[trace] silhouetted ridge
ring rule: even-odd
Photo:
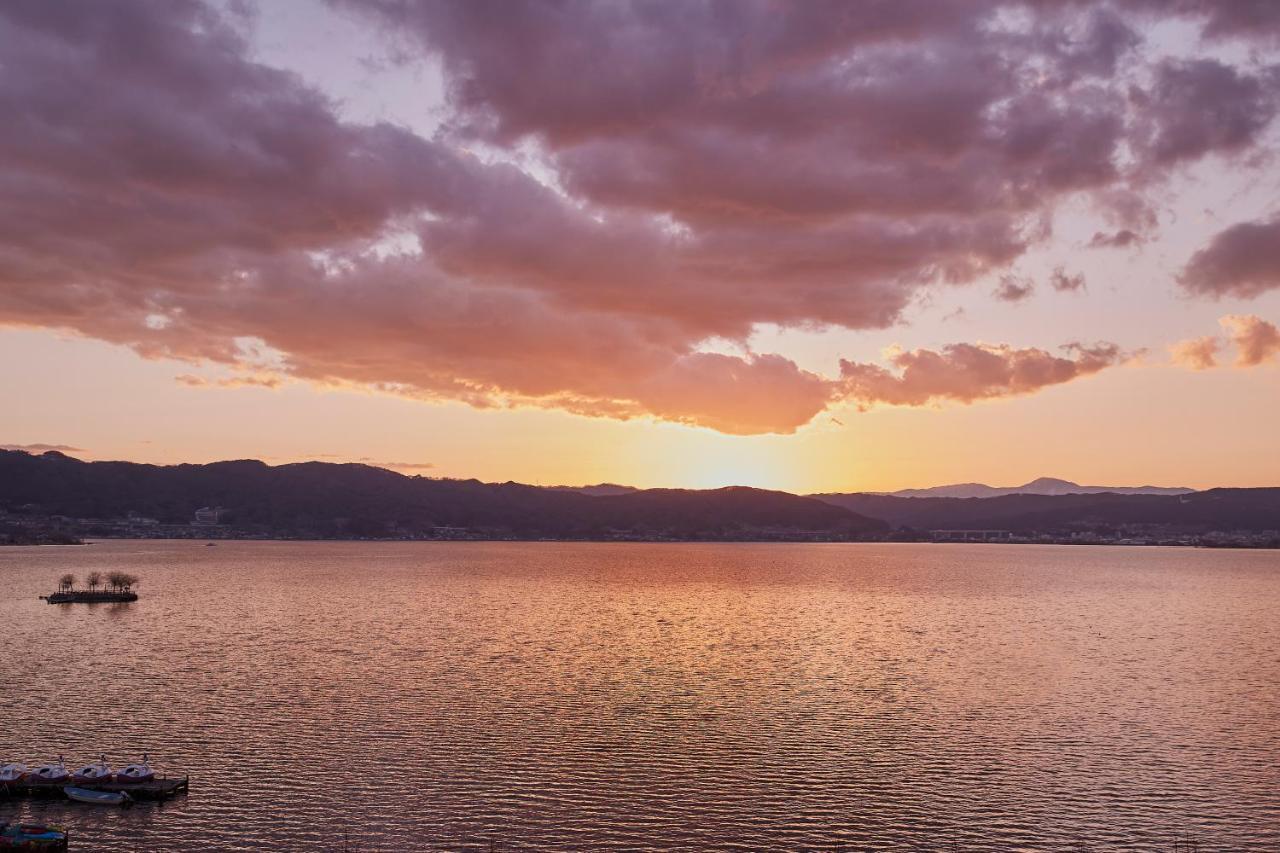
[[[882,534],[888,525],[820,501],[780,492],[735,488],[710,491],[636,490],[600,496],[513,483],[489,484],[477,481],[411,477],[368,465],[310,462],[273,466],[254,460],[160,466],[123,462],[83,462],[65,456],[39,457],[15,450],[0,452],[0,508],[10,513],[88,519],[151,518],[167,524],[188,524],[200,507],[221,507],[220,522],[249,534],[325,537],[407,537],[481,533],[498,536],[562,538],[676,538],[687,539],[780,538],[857,538]]]
[[[1162,526],[1191,532],[1220,531],[1280,531],[1280,488],[1218,488],[1182,495],[1130,495],[1111,493],[1051,495],[1016,494],[985,498],[936,498],[865,494],[838,494],[814,495],[817,499],[902,527],[924,530],[955,529],[1001,529],[1019,533],[1106,529],[1124,525]]]
[[[1147,494],[1174,495],[1190,493],[1194,490],[1185,487],[1127,486],[1085,486],[1063,479],[1047,477],[1041,477],[1022,485],[1009,487],[994,487],[979,483],[960,483],[920,489],[906,489],[888,493],[892,497],[911,497],[990,498],[1018,494],[1052,495],[1110,493],[1123,494]]]

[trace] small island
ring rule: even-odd
[[[89,574],[86,579],[87,588],[75,589],[77,578],[72,574],[65,574],[60,578],[58,591],[50,595],[40,597],[51,604],[112,602],[130,602],[138,600],[138,595],[132,589],[141,582],[137,576],[119,571],[108,572],[104,577],[102,573],[95,571]]]

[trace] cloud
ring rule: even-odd
[[[1170,346],[1171,355],[1174,363],[1193,370],[1206,370],[1217,366],[1217,355],[1221,347],[1221,341],[1216,336],[1205,336],[1179,342]]]
[[[1122,229],[1108,233],[1102,232],[1095,232],[1088,244],[1088,248],[1125,248],[1140,245],[1144,242],[1144,238],[1135,231],[1128,229]]]
[[[1179,277],[1180,284],[1192,293],[1217,297],[1228,296],[1251,298],[1270,290],[1280,288],[1280,216],[1269,221],[1236,223],[1215,235],[1206,246],[1194,254]]]
[[[271,389],[279,387],[285,381],[279,377],[271,375],[243,375],[212,379],[192,374],[182,374],[175,377],[175,381],[191,387],[213,387],[228,388],[257,387]]]
[[[1280,7],[1271,0],[1232,0],[1225,2],[1218,0],[1124,0],[1124,4],[1132,9],[1154,13],[1159,16],[1180,15],[1200,20],[1202,36],[1215,39],[1234,38],[1272,40],[1280,36]]]
[[[1242,367],[1251,367],[1260,365],[1273,359],[1280,354],[1280,329],[1274,324],[1254,315],[1242,315],[1235,314],[1222,317],[1219,322],[1224,328],[1237,349],[1236,365]]]
[[[993,296],[1000,300],[1013,303],[1022,301],[1030,297],[1034,291],[1034,283],[1029,279],[1009,274],[1002,276],[997,287],[993,292]]]
[[[1063,347],[1066,356],[1057,356],[1038,348],[1014,348],[1006,345],[952,344],[939,351],[924,349],[891,351],[887,358],[897,373],[877,365],[841,360],[841,370],[844,396],[864,407],[879,403],[910,406],[919,406],[942,401],[950,401],[968,404],[980,400],[1029,394],[1046,387],[1094,374],[1127,358],[1116,345],[1103,343],[1092,346],[1070,344]]]
[[[1231,314],[1220,317],[1219,322],[1225,332],[1226,338],[1237,350],[1235,365],[1242,368],[1255,367],[1268,362],[1280,355],[1280,328],[1256,315]],[[1217,357],[1224,345],[1224,338],[1217,336],[1207,336],[1179,342],[1170,346],[1173,363],[1196,370],[1210,369],[1218,365]]]
[[[1084,275],[1079,273],[1068,274],[1063,267],[1057,267],[1051,272],[1050,283],[1053,289],[1059,292],[1076,292],[1085,288],[1086,281]]]
[[[1275,66],[1267,67],[1261,74],[1251,74],[1214,59],[1166,60],[1156,65],[1154,86],[1135,95],[1138,116],[1145,125],[1145,137],[1138,141],[1151,168],[1167,167],[1211,153],[1234,154],[1251,148],[1274,117],[1280,104],[1280,77]]]
[[[25,452],[33,454],[40,454],[52,451],[69,454],[87,452],[85,449],[62,444],[53,444],[36,443],[32,444],[0,444],[0,450]]]
[[[386,462],[379,461],[366,463],[379,467],[397,470],[429,470],[437,467],[434,463],[428,462],[423,463],[401,462]]]
[[[1042,224],[1067,200],[1092,197],[1112,228],[1145,228],[1146,192],[1167,171],[1205,156],[1253,151],[1275,112],[1274,71],[1257,63],[1166,62],[1146,53],[1139,34],[1159,9],[1140,3],[769,3],[580,4],[508,3],[497,16],[485,3],[376,0],[343,4],[441,68],[448,96],[440,132],[429,139],[390,123],[356,123],[300,77],[256,62],[244,38],[212,3],[117,3],[0,3],[1,107],[0,159],[0,323],[61,329],[235,374],[227,379],[178,378],[187,384],[225,386],[300,380],[487,407],[541,406],[605,418],[654,418],[735,433],[793,432],[842,397],[847,380],[805,370],[784,354],[749,350],[757,327],[886,329],[925,291],[999,279],[1048,233]],[[1263,38],[1271,17],[1183,2],[1174,11],[1211,38]],[[738,344],[740,355],[706,352],[710,340]],[[1090,364],[1081,350],[1064,361],[1079,373]]]

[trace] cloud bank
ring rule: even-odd
[[[651,417],[736,433],[792,432],[832,404],[963,402],[1027,392],[1092,373],[1116,362],[1116,348],[1072,348],[1064,358],[1040,350],[971,344],[896,354],[887,368],[844,361],[839,377],[811,373],[783,355],[749,350],[756,326],[887,328],[922,291],[999,278],[1045,235],[1047,218],[1064,199],[1093,195],[1121,229],[1098,245],[1130,246],[1150,223],[1142,193],[1176,169],[1208,156],[1244,157],[1256,147],[1278,110],[1273,66],[1161,57],[1140,36],[1155,15],[1179,14],[1208,40],[1264,41],[1280,32],[1275,5],[1250,3],[827,2],[515,3],[366,1],[339,4],[442,65],[448,96],[444,127],[430,139],[393,124],[354,124],[304,79],[254,61],[235,22],[198,0],[117,3],[12,1],[0,5],[0,115],[0,323],[64,329],[162,356],[233,367],[252,377],[283,377],[484,406],[538,405],[599,417]],[[1224,232],[1190,264],[1182,282],[1195,292],[1253,294],[1271,286],[1265,245],[1251,232]],[[704,351],[711,339],[739,344],[736,356]],[[1075,291],[1076,278],[1064,274],[1052,287]]]

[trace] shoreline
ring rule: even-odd
[[[1213,544],[1164,541],[1133,542],[1024,539],[977,540],[890,539],[751,538],[747,537],[723,538],[674,538],[652,537],[618,538],[562,538],[481,536],[462,538],[321,538],[301,536],[257,536],[227,537],[208,538],[206,544],[251,542],[348,543],[381,544],[410,543],[433,544],[492,543],[499,542],[533,544],[772,544],[785,545],[809,544],[838,545],[930,545],[945,546],[968,545],[1026,545],[1072,547],[1159,548],[1256,551],[1280,551],[1280,545]],[[206,537],[129,537],[99,536],[91,540],[72,543],[0,543],[0,547],[87,547],[99,542],[200,542]]]

